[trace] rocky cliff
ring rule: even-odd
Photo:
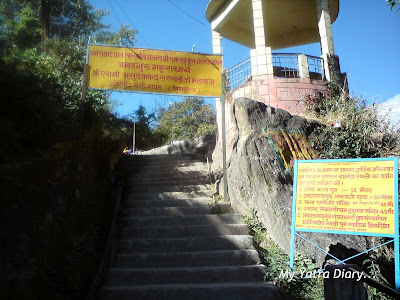
[[[294,116],[283,110],[275,109],[264,104],[245,98],[240,98],[235,101],[232,112],[236,125],[234,138],[227,147],[228,159],[227,175],[228,179],[228,194],[234,210],[243,214],[253,209],[266,228],[269,235],[285,252],[289,253],[290,249],[291,219],[293,184],[293,169],[295,160],[316,159],[317,155],[311,146],[308,138],[315,125],[298,116]],[[329,250],[337,257],[348,257],[348,252],[364,250],[367,246],[367,239],[359,236],[324,234],[304,234],[301,234],[323,249]],[[296,251],[305,252],[314,258],[322,265],[326,255],[297,237],[296,240]],[[217,191],[222,189],[221,179],[222,159],[221,148],[219,142],[213,154],[214,163],[212,167],[217,183]]]

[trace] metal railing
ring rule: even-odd
[[[298,78],[300,77],[299,73],[298,62],[298,54],[275,53],[273,53],[272,56],[272,60],[274,75],[275,77],[288,78]]]
[[[311,80],[312,79],[324,80],[325,78],[325,76],[323,64],[324,63],[322,58],[314,56],[307,55],[308,68],[309,70]]]
[[[245,82],[251,79],[251,62],[250,58],[238,64],[227,71],[227,89],[232,90],[239,86]]]
[[[299,54],[287,53],[273,53],[272,55],[273,73],[275,77],[282,78],[300,78],[299,61]],[[251,61],[250,58],[227,70],[227,89],[232,90],[238,87],[247,81],[251,80],[252,74]],[[309,75],[311,79],[325,80],[325,77],[322,58],[314,56],[306,55],[307,59]]]

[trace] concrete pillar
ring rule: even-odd
[[[310,78],[308,61],[307,56],[303,54],[299,54],[298,57],[298,61],[299,77],[302,78]]]
[[[329,11],[328,0],[316,0],[317,10],[318,21],[319,35],[320,35],[322,55],[330,54],[333,55],[335,54],[333,39],[331,20]]]
[[[320,38],[322,57],[324,60],[324,64],[325,74],[328,81],[331,81],[330,66],[329,68],[328,59],[330,55],[335,55],[332,30],[331,20],[329,12],[329,5],[328,0],[316,0],[317,13],[318,19],[318,25]]]
[[[255,49],[252,49],[251,51],[252,75],[262,75],[273,74],[272,58],[271,47],[266,47],[265,36],[265,32],[263,15],[262,6],[262,0],[252,0],[253,21],[255,41]]]
[[[222,119],[222,107],[221,98],[215,98],[216,102],[216,115],[217,131],[217,136],[216,138],[217,142],[222,142],[222,123],[221,125]],[[221,37],[221,36],[218,32],[214,31],[212,31],[212,38],[213,54],[222,54]]]
[[[212,38],[213,54],[222,54],[221,40],[221,36],[218,32],[214,31],[212,31]]]

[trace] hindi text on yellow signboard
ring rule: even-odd
[[[298,163],[297,176],[295,225],[297,230],[308,229],[327,231],[346,231],[364,233],[386,234],[391,235],[395,233],[394,206],[395,202],[394,161],[364,161],[342,162]]]
[[[217,97],[221,96],[221,87],[222,57],[219,55],[208,55],[184,52],[131,48],[89,45],[89,58],[88,63],[89,67],[88,82],[88,87],[99,89],[107,89],[153,93],[160,93],[184,95],[213,96]]]

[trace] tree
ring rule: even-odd
[[[392,11],[395,10],[396,10],[396,13],[399,13],[400,15],[400,0],[386,0],[387,5],[390,7]],[[397,10],[396,9],[397,7]]]
[[[185,97],[184,101],[171,104],[167,109],[161,109],[159,112],[159,116],[158,120],[159,124],[157,131],[164,136],[164,142],[178,140],[185,140],[200,136],[207,134],[215,134],[216,130],[216,115],[214,110],[211,105],[205,104],[205,100],[203,98],[195,97]]]
[[[28,145],[32,149],[36,147],[41,148],[51,144],[56,139],[62,139],[67,135],[79,129],[81,100],[81,93],[86,52],[86,45],[90,37],[114,44],[122,42],[132,45],[136,31],[132,30],[127,26],[122,26],[118,32],[108,31],[109,27],[100,21],[108,12],[96,9],[86,0],[0,0],[0,85],[11,92],[5,94],[3,98],[5,104],[0,112],[0,119],[11,126],[4,126],[7,136],[13,136],[15,141],[13,148],[25,148],[21,145]],[[110,111],[110,98],[108,93],[91,90],[87,92],[86,103],[100,115],[102,111],[106,110]],[[43,33],[45,33],[45,40],[46,51],[41,51],[43,44]],[[48,130],[43,134],[41,125],[52,130]],[[58,135],[50,134],[54,130]],[[21,117],[22,112],[27,116]],[[16,152],[10,148],[12,153]]]
[[[31,3],[21,4],[20,1],[2,1],[0,4],[0,27],[1,35],[4,45],[4,50],[8,48],[18,47],[18,49],[24,49],[31,48],[40,43],[40,23],[38,13]]]
[[[104,239],[104,210],[107,206],[107,180],[112,162],[121,152],[121,146],[131,140],[132,122],[118,119],[108,111],[109,105],[108,93],[97,91],[88,91],[84,108],[81,101],[81,92],[87,42],[90,36],[102,36],[107,28],[101,21],[103,12],[93,9],[87,0],[0,0],[0,81],[2,104],[0,108],[0,135],[2,143],[0,147],[0,159],[1,181],[14,193],[6,193],[1,208],[10,237],[16,237],[15,242],[5,237],[9,244],[4,253],[7,268],[13,271],[3,276],[2,295],[6,298],[25,299],[81,299],[85,297],[86,291],[103,249],[95,247]],[[134,36],[132,31],[125,35],[109,32],[107,38],[120,42]],[[21,238],[27,241],[24,247],[19,246]],[[46,215],[52,215],[50,223],[45,221]],[[42,46],[46,46],[46,51],[42,51]],[[19,261],[29,262],[23,265]]]
[[[119,29],[117,33],[107,30],[103,31],[94,38],[96,43],[102,44],[113,45],[118,45],[133,46],[136,41],[135,36],[138,32],[130,27],[130,25],[123,25],[121,24]]]
[[[135,136],[136,144],[136,148],[141,150],[151,148],[155,146],[159,146],[160,141],[156,136],[155,132],[153,129],[153,125],[155,121],[155,113],[147,113],[145,106],[140,105],[138,109],[134,112],[136,137]]]
[[[47,52],[49,40],[57,40],[61,42],[67,41],[72,42],[81,47],[85,47],[91,36],[93,41],[105,44],[117,45],[127,45],[132,46],[135,41],[134,35],[138,32],[127,25],[121,25],[119,32],[113,32],[108,29],[111,27],[101,22],[103,17],[110,13],[107,11],[96,9],[86,0],[0,0],[0,35],[1,43],[7,43],[7,48],[12,50],[15,45],[20,50],[33,49],[31,48],[42,49],[43,53]]]

